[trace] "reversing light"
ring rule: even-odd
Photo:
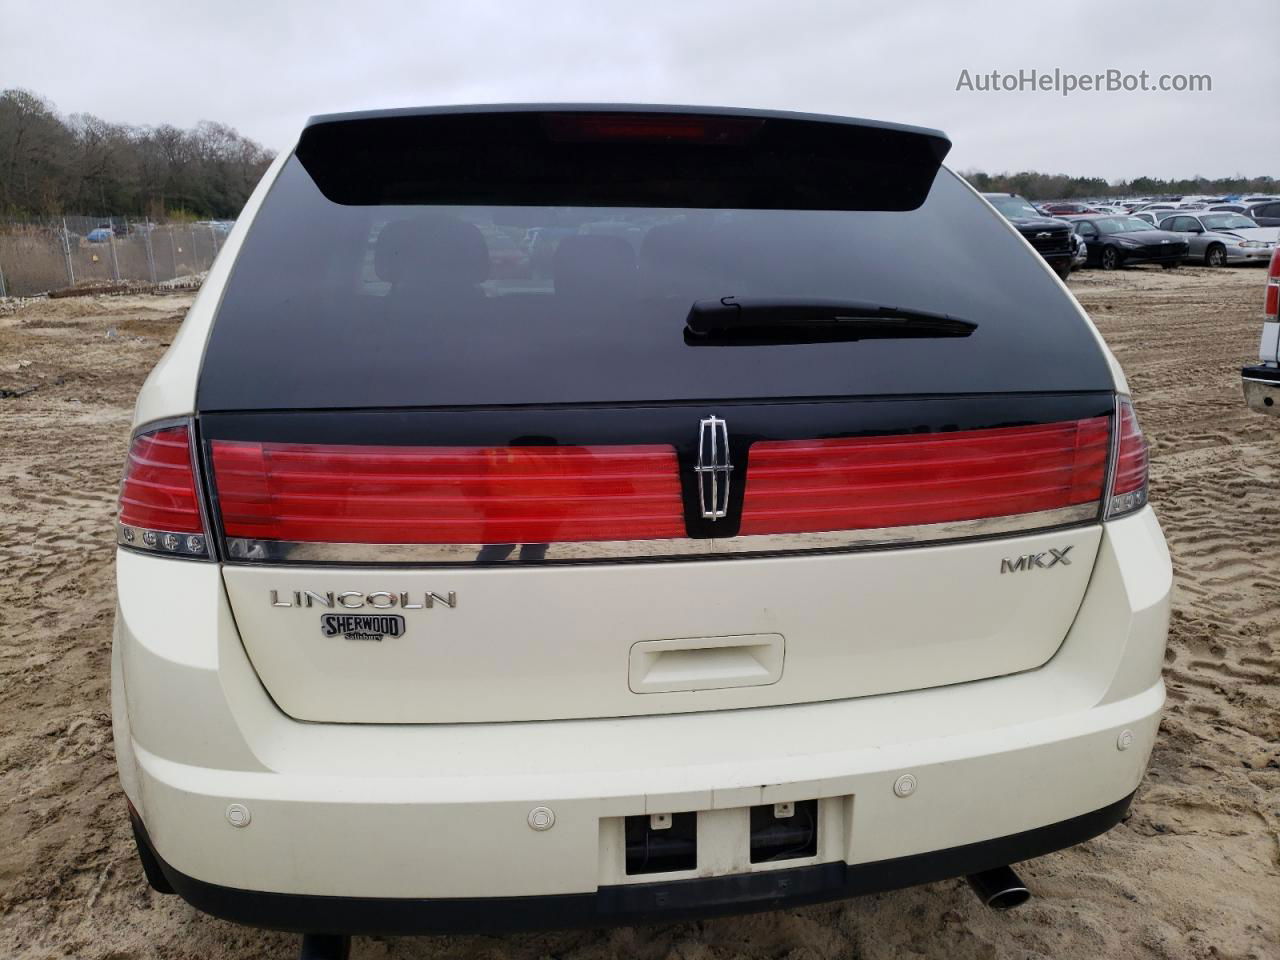
[[[187,424],[152,430],[136,435],[131,443],[120,493],[116,542],[127,548],[184,558],[206,558],[210,557],[209,540],[201,512],[192,455],[191,435]]]
[[[1148,503],[1148,454],[1147,445],[1128,397],[1121,397],[1118,403],[1116,456],[1111,478],[1107,514],[1109,519],[1131,513],[1140,509]]]

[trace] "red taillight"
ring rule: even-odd
[[[1108,517],[1113,517],[1139,509],[1147,503],[1148,471],[1148,457],[1147,446],[1130,401],[1126,398],[1119,403],[1119,434],[1116,463],[1109,499]]]
[[[1272,321],[1280,320],[1280,246],[1273,252],[1270,262],[1265,296],[1264,311],[1266,319]]]
[[[129,452],[119,499],[119,543],[136,548],[183,556],[207,556],[207,539],[204,529],[192,460],[188,426],[182,425],[140,434],[133,439]]]
[[[229,537],[296,542],[422,544],[536,544],[560,542],[677,538],[685,535],[675,449],[659,445],[494,448],[357,446],[213,441],[213,467],[224,531]]]
[[[978,519],[1098,504],[1102,495],[1109,445],[1109,417],[1036,426],[884,437],[758,442],[750,450],[741,534],[868,529]]]

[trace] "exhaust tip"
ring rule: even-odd
[[[1002,866],[967,876],[967,881],[977,897],[989,908],[996,910],[1008,910],[1026,903],[1031,897],[1031,893],[1015,872],[1009,866]]]

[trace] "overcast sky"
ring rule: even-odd
[[[738,0],[597,0],[593,2],[383,2],[379,0],[262,0],[58,2],[0,0],[0,87],[23,86],[50,98],[62,113],[90,112],[112,121],[189,126],[204,118],[225,122],[274,149],[287,148],[307,115],[342,110],[431,104],[555,100],[691,103],[795,109],[884,119],[942,128],[954,142],[949,165],[998,172],[1026,169],[1115,178],[1280,174],[1280,128],[1274,106],[1280,86],[1279,1],[1131,3],[1124,0],[992,3],[795,0],[765,4]],[[1107,71],[1211,75],[1212,92],[957,92],[961,75],[1054,69],[1080,74]]]

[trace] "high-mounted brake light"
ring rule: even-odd
[[[1273,252],[1270,262],[1265,295],[1264,308],[1265,320],[1274,321],[1280,320],[1280,246]]]
[[[673,142],[737,145],[748,141],[767,123],[763,118],[669,114],[619,113],[553,113],[545,116],[547,134],[553,141],[578,143],[614,141]]]
[[[493,448],[360,446],[213,441],[212,458],[222,524],[227,537],[263,541],[368,544],[525,544],[675,538],[685,536],[675,449],[666,445],[635,445],[558,447],[514,446]]]
[[[1119,434],[1117,442],[1117,455],[1108,500],[1107,518],[1112,518],[1136,511],[1145,505],[1148,499],[1148,455],[1146,442],[1129,399],[1121,398],[1118,405],[1117,427]]]
[[[120,494],[117,541],[124,546],[145,551],[190,558],[208,558],[210,554],[199,501],[189,428],[184,424],[135,435],[130,447]]]
[[[1095,518],[1102,494],[1109,448],[1109,417],[1034,426],[972,430],[920,435],[758,442],[750,450],[741,534],[759,534],[874,529],[972,520],[1064,510],[1061,522],[1085,520],[1091,507]]]

